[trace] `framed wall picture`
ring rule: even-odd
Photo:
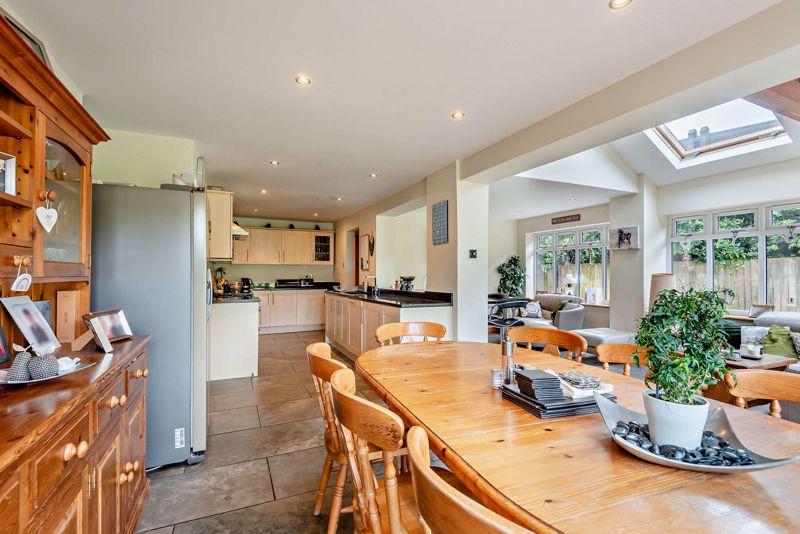
[[[448,244],[449,239],[448,227],[449,223],[449,211],[448,209],[449,205],[448,200],[444,200],[432,205],[431,210],[432,238],[432,245]]]
[[[360,260],[360,267],[362,271],[368,271],[370,264],[370,253],[369,249],[370,239],[370,234],[364,234],[360,236],[359,250]]]
[[[128,322],[122,309],[116,309],[114,310],[100,311],[84,315],[83,318],[88,327],[94,332],[101,332],[111,343],[120,340],[132,337],[132,332]]]
[[[609,228],[608,231],[608,241],[609,245],[612,250],[637,250],[640,248],[639,239],[639,226],[633,226],[631,227]]]
[[[31,347],[37,354],[51,354],[61,346],[48,322],[34,303],[26,296],[4,298],[0,300]]]

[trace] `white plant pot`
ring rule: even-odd
[[[689,449],[700,447],[709,409],[709,404],[706,399],[696,396],[692,397],[697,404],[689,405],[669,402],[655,398],[654,390],[644,390],[643,395],[645,408],[647,415],[651,442],[660,445],[675,445]]]

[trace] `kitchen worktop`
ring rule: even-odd
[[[271,288],[264,285],[256,284],[252,285],[252,291],[277,291],[300,290],[330,290],[334,286],[339,284],[333,282],[317,282],[312,285],[289,287],[279,287]]]
[[[452,296],[450,293],[428,292],[412,292],[383,289],[379,292],[379,297],[369,294],[357,292],[345,292],[328,290],[327,293],[344,297],[356,300],[401,308],[445,307],[452,307]]]
[[[234,296],[216,297],[216,295],[213,299],[213,304],[222,304],[245,303],[260,303],[260,299],[257,297],[248,298],[244,298],[240,296]]]

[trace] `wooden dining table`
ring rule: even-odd
[[[397,344],[381,347],[363,354],[355,363],[358,373],[408,425],[420,425],[427,433],[432,449],[482,504],[535,532],[713,532],[717,533],[800,532],[800,462],[764,471],[734,474],[709,474],[659,466],[634,457],[614,444],[599,414],[543,420],[503,399],[500,391],[490,388],[490,370],[501,366],[500,345],[463,342]],[[722,406],[741,441],[756,452],[776,459],[800,455],[800,425],[711,400],[712,406]],[[611,384],[620,404],[643,413],[643,381],[541,352],[517,348],[515,361],[561,372],[575,369],[598,377]]]

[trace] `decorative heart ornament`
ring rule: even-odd
[[[31,275],[27,273],[24,273],[19,275],[14,281],[11,286],[11,291],[20,292],[26,292],[30,288],[32,281]]]
[[[40,223],[47,233],[49,233],[55,225],[57,221],[58,215],[56,208],[46,208],[41,206],[36,209],[36,215]]]

